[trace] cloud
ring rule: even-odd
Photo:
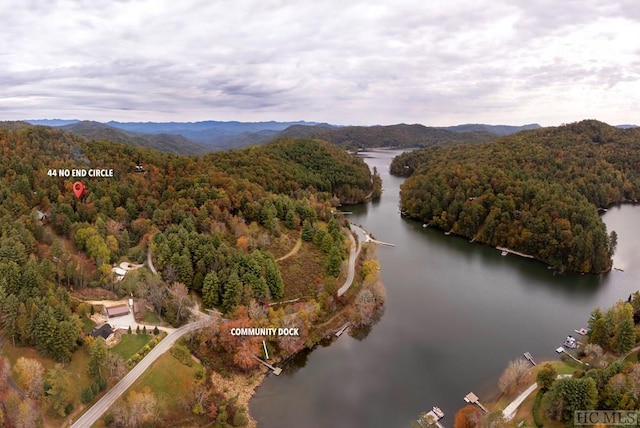
[[[279,120],[300,119],[359,124],[415,122],[437,125],[465,122],[519,123],[537,121],[552,124],[594,116],[613,122],[638,122],[627,107],[639,104],[639,52],[632,41],[640,39],[640,7],[632,1],[609,2],[598,0],[571,1],[531,0],[526,2],[451,0],[447,2],[402,1],[291,1],[277,0],[199,1],[138,0],[105,2],[83,0],[31,1],[0,7],[0,100],[4,119],[64,116],[100,120]],[[585,104],[585,98],[602,102]]]

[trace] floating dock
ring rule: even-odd
[[[488,414],[489,412],[480,402],[478,397],[472,392],[471,392],[464,397],[464,401],[471,404],[475,404],[479,407],[486,413]]]
[[[534,366],[536,366],[536,364],[532,356],[529,352],[526,352],[523,354],[526,359]]]
[[[351,324],[350,322],[346,322],[335,334],[336,337],[340,337],[346,330]]]

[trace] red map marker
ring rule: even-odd
[[[73,190],[77,198],[80,198],[84,192],[85,190],[85,186],[82,182],[78,181],[73,184]]]

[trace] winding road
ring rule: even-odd
[[[362,242],[366,242],[367,238],[367,233],[363,229],[358,226],[351,224],[351,229],[355,231],[358,236],[358,241],[357,244],[352,234],[348,232],[348,236],[351,242],[351,246],[349,260],[348,273],[345,282],[341,288],[337,292],[338,297],[342,296],[349,288],[352,284],[354,279],[355,273],[355,264],[358,256],[360,252],[362,246]]]
[[[188,333],[206,326],[206,319],[188,324],[170,333],[161,341],[130,371],[112,388],[99,400],[80,417],[71,427],[74,428],[86,428],[92,426],[115,402],[151,365],[158,358],[170,348],[179,338]]]

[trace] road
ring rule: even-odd
[[[355,265],[356,261],[361,249],[362,242],[366,242],[367,234],[363,229],[358,226],[351,224],[351,229],[355,231],[358,236],[358,240],[357,244],[351,233],[347,234],[351,242],[348,271],[347,277],[344,284],[337,292],[338,297],[342,296],[349,288],[352,284],[354,279],[355,273]]]
[[[150,367],[152,363],[171,347],[179,338],[188,333],[203,327],[206,325],[206,320],[204,321],[199,321],[188,324],[170,333],[160,342],[126,375],[99,400],[80,417],[71,427],[74,428],[86,428],[92,426],[137,379]]]

